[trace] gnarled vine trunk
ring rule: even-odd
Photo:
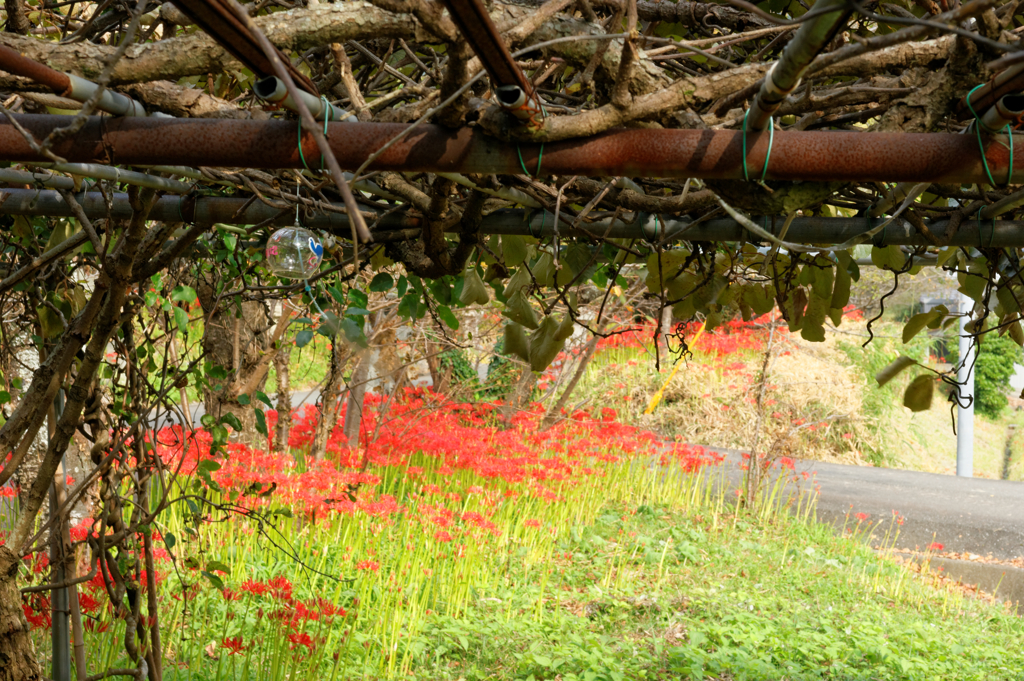
[[[17,556],[6,546],[0,546],[0,681],[34,681],[42,677],[29,631],[29,627],[22,609],[22,601],[17,582],[17,575],[20,562]]]
[[[240,404],[238,397],[264,387],[271,357],[267,354],[273,352],[272,333],[274,322],[263,304],[256,302],[243,302],[239,306],[227,305],[220,301],[213,287],[204,282],[197,286],[198,298],[206,314],[203,348],[207,359],[215,366],[223,367],[227,376],[220,380],[210,380],[215,389],[207,390],[204,395],[204,405],[207,414],[218,420],[228,414],[235,415],[242,427],[241,437],[249,438],[255,434],[255,414],[252,406]]]

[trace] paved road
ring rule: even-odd
[[[896,510],[904,519],[897,543],[900,548],[925,548],[934,541],[943,544],[946,551],[969,552],[1005,560],[1024,558],[1024,482],[968,478],[912,471],[796,460],[796,472],[808,471],[819,486],[818,515],[820,520],[842,526],[848,514],[867,513],[871,521],[884,520],[887,524]],[[732,482],[736,484],[741,474],[738,470],[739,455],[737,451],[709,448],[727,455],[726,465]]]

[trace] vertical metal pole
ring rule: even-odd
[[[957,372],[957,381],[961,384],[960,391],[962,401],[974,397],[974,376],[973,367],[976,357],[976,347],[971,336],[965,333],[965,326],[968,320],[968,315],[973,307],[973,300],[961,293],[960,304],[960,311],[963,315],[960,320],[959,354],[960,362]],[[973,399],[968,407],[958,406],[957,431],[957,452],[956,475],[962,477],[973,477],[974,406]]]
[[[51,632],[52,654],[52,678],[56,681],[71,681],[71,663],[70,650],[68,589],[64,587],[51,591]],[[50,563],[53,567],[52,576],[54,584],[66,581],[65,568],[66,548],[63,544],[64,533],[61,520],[57,519],[50,527]],[[59,389],[53,405],[53,426],[49,429],[51,438],[63,410],[64,404],[63,391]],[[51,483],[50,505],[51,518],[55,518],[59,507],[59,503],[56,484]],[[57,475],[65,475],[64,455]]]

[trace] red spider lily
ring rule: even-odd
[[[789,457],[782,457],[778,460],[781,467],[791,470],[795,470],[795,463],[793,459]]]
[[[944,544],[936,542],[932,542],[928,547],[928,550],[933,551],[942,551],[944,548]]]
[[[271,587],[264,583],[251,580],[247,580],[241,584],[240,589],[242,591],[257,596],[263,596],[271,591]]]
[[[290,649],[294,650],[296,648],[300,646],[305,646],[310,653],[315,643],[308,633],[303,632],[299,633],[289,634],[287,637],[290,643]]]
[[[359,562],[355,566],[356,570],[367,570],[375,572],[379,570],[380,566],[379,562],[371,560],[364,560]]]
[[[292,595],[293,587],[290,581],[283,576],[279,576],[273,578],[268,581],[268,585],[274,598],[281,600],[288,601],[292,600]]]
[[[229,655],[240,655],[245,651],[246,647],[243,643],[243,639],[240,637],[226,637],[221,641],[221,646],[229,650]]]
[[[315,600],[317,607],[324,617],[329,618],[339,617],[343,618],[347,616],[347,611],[342,607],[334,605],[333,603],[325,599],[319,598]]]
[[[101,602],[90,594],[83,590],[78,593],[79,607],[82,613],[88,614],[93,612],[101,607]]]
[[[855,514],[855,518],[860,522],[866,521],[869,517],[869,514],[861,512]]]

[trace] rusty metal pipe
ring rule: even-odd
[[[812,7],[812,11],[823,13],[802,24],[784,50],[780,58],[765,75],[762,85],[747,114],[746,126],[749,131],[760,131],[766,128],[772,115],[779,107],[788,94],[797,88],[803,75],[811,63],[833,38],[846,22],[850,14],[846,0],[818,0]]]
[[[718,242],[757,241],[748,231],[731,219],[712,220],[694,225],[686,218],[669,219],[645,213],[632,223],[608,219],[587,224],[585,229],[572,230],[564,224],[559,227],[559,236],[643,239],[648,241],[677,240]],[[293,210],[280,210],[241,198],[200,197],[190,200],[168,195],[156,200],[149,219],[211,225],[215,223],[248,225],[264,223],[268,225],[291,225],[295,219]],[[882,223],[882,219],[806,217],[794,219],[785,235],[785,240],[796,243],[827,245],[841,243],[866,232]],[[950,246],[997,247],[1024,247],[1024,221],[970,221],[962,222],[951,241]],[[61,217],[72,217],[70,208],[55,190],[1,189],[0,194],[0,214]],[[554,236],[554,215],[539,211],[504,210],[490,214],[481,221],[481,234],[511,234],[540,237]],[[417,237],[424,222],[422,218],[392,213],[375,224],[374,241],[384,241]],[[907,221],[896,219],[871,241],[876,245],[928,246],[930,242]],[[327,231],[346,238],[350,233],[348,218],[343,214],[331,212],[304,217],[301,223],[309,228]],[[88,216],[98,218],[107,216],[107,204],[99,191],[75,195]],[[112,194],[112,218],[127,219],[133,213],[126,193]],[[771,233],[779,235],[786,218],[753,216],[753,220]],[[948,227],[948,220],[926,220],[933,235],[942,240]]]
[[[96,84],[83,78],[57,71],[45,65],[25,57],[16,51],[6,46],[0,45],[0,69],[16,75],[30,79],[50,89],[56,94],[74,99],[80,102],[85,102],[99,89]],[[105,89],[96,106],[99,110],[119,116],[147,116],[146,111],[140,103],[124,95]]]
[[[127,165],[175,165],[219,167],[301,168],[294,122],[197,119],[111,118],[91,117],[74,138],[61,141],[52,150],[71,162],[93,162]],[[767,180],[971,183],[987,181],[976,140],[972,136],[942,133],[872,133],[837,131],[776,131]],[[564,175],[741,179],[742,132],[728,130],[618,129],[588,138],[545,144],[540,172],[545,175]],[[469,128],[451,130],[424,124],[382,153],[369,168],[410,172],[452,172],[466,174],[519,174],[523,171],[516,147]],[[342,168],[353,169],[407,127],[403,124],[363,123],[329,123],[329,142]],[[0,123],[0,160],[43,163],[19,132],[5,122]],[[20,115],[15,118],[39,139],[67,123],[66,116]],[[990,170],[996,177],[1006,177],[1009,153],[1002,144],[992,144],[985,150]],[[748,147],[748,163],[760,168],[768,147],[767,135],[759,135]],[[303,132],[302,143],[306,162],[312,166],[319,163],[319,153],[310,133]],[[521,143],[522,163],[536,169],[541,145]],[[1024,155],[1017,153],[1011,181],[1024,182]]]
[[[70,87],[70,79],[68,75],[55,70],[45,65],[24,56],[15,50],[5,45],[0,45],[0,69],[12,74],[26,78],[45,86],[57,94],[65,96]]]

